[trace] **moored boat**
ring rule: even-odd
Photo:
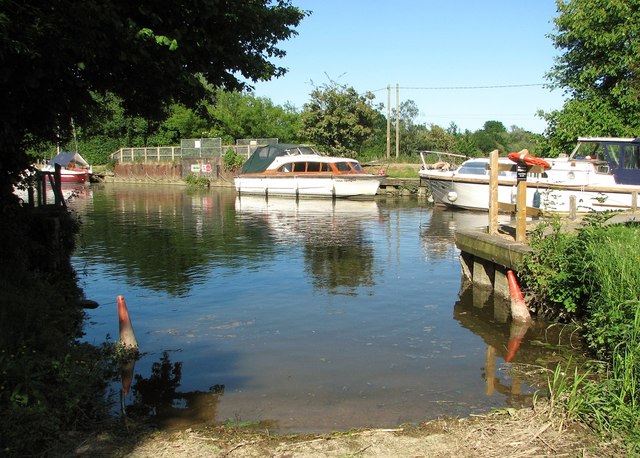
[[[552,168],[527,174],[527,206],[550,212],[566,213],[571,211],[571,202],[574,198],[577,212],[585,212],[629,209],[638,204],[634,201],[640,191],[640,138],[581,137],[571,155],[558,158],[544,158]],[[474,158],[466,160],[455,171],[428,167],[423,156],[424,167],[418,172],[422,182],[426,184],[433,199],[436,204],[467,209],[487,211],[489,207],[489,158]],[[504,203],[515,203],[517,176],[517,164],[506,158],[500,158],[501,170],[498,177],[498,201]]]
[[[240,174],[233,179],[238,194],[247,194],[271,196],[346,198],[373,198],[384,176],[366,173],[357,160],[348,158],[334,157],[321,155],[311,147],[301,145],[273,144],[258,148],[244,164]]]
[[[59,164],[61,167],[61,183],[72,183],[76,184],[88,182],[90,175],[92,172],[92,168],[84,158],[77,152],[60,152],[55,157],[48,161],[46,165],[41,168],[42,171],[49,172],[53,172],[55,169],[55,164]]]

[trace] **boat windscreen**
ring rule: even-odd
[[[311,154],[316,153],[312,148],[300,145],[288,144],[271,144],[256,149],[243,165],[241,173],[257,173],[265,171],[275,158],[281,156],[297,154]]]

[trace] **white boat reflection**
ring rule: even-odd
[[[377,215],[378,211],[378,206],[376,201],[365,200],[298,199],[276,197],[252,196],[244,195],[236,198],[236,211],[243,213],[249,212],[254,213],[296,214],[323,215],[333,215],[338,214],[351,217],[368,217]]]
[[[354,236],[358,236],[361,231],[361,221],[365,220],[376,219],[379,215],[377,202],[373,201],[316,199],[266,198],[259,196],[242,195],[236,198],[235,208],[238,215],[254,219],[259,218],[269,227],[276,242],[284,244],[301,241],[306,244],[321,244],[342,245],[346,243],[354,243]]]
[[[437,206],[432,209],[431,217],[427,223],[422,226],[421,237],[422,249],[426,259],[440,259],[453,258],[458,256],[458,250],[455,245],[455,232],[460,229],[486,228],[488,225],[488,213],[445,208]],[[498,223],[503,224],[511,221],[512,216],[508,214],[500,214],[498,217]]]

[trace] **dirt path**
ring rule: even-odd
[[[569,421],[560,414],[538,404],[534,409],[507,409],[489,414],[462,419],[438,420],[415,426],[354,431],[321,435],[300,435],[282,436],[242,429],[218,427],[170,432],[150,431],[131,425],[126,429],[99,433],[84,439],[78,445],[78,437],[72,447],[70,443],[52,456],[154,457],[298,457],[303,458],[326,457],[557,457],[625,457],[625,450],[618,444],[602,441],[582,425]]]

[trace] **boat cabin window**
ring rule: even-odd
[[[310,161],[312,162],[300,162],[288,163],[281,166],[278,169],[279,172],[295,172],[299,173],[320,172],[330,172],[331,170],[329,164],[320,162]]]
[[[350,165],[349,162],[337,162],[333,165],[335,165],[339,172],[351,172],[351,170],[352,170]]]
[[[322,164],[318,162],[308,162],[307,165],[306,171],[309,172],[317,172],[321,171],[321,166]]]
[[[640,145],[625,145],[624,154],[624,169],[640,169]]]
[[[482,175],[487,174],[488,170],[488,163],[484,162],[471,162],[463,164],[460,168],[459,173],[469,174]]]

